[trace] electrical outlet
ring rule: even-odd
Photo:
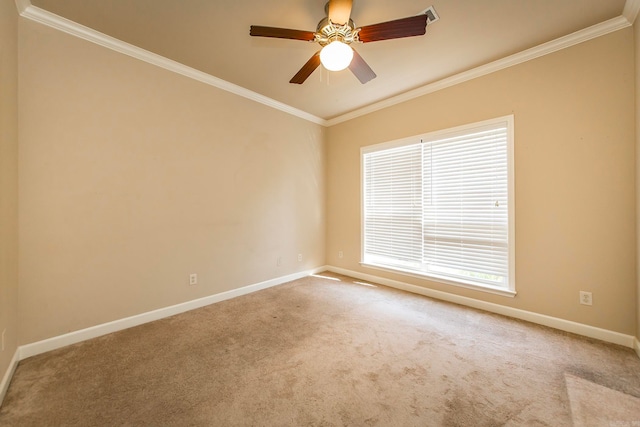
[[[189,285],[197,285],[198,281],[198,279],[197,274],[194,273],[189,275]]]
[[[580,297],[580,304],[585,305],[591,306],[592,304],[592,292],[580,291],[579,295]]]
[[[302,260],[302,254],[298,254],[298,261],[301,262]]]
[[[338,258],[342,259],[343,257],[343,251],[339,251],[338,254]]]
[[[282,257],[277,257],[276,264],[277,266],[281,266],[282,264]]]

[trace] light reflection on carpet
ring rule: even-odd
[[[592,382],[567,373],[565,373],[565,380],[570,403],[574,427],[597,427],[601,426],[614,427],[640,427],[640,398],[635,397]]]

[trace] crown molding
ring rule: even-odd
[[[270,98],[208,74],[162,56],[148,51],[74,22],[32,5],[29,0],[16,0],[16,5],[21,16],[31,20],[104,47],[176,73],[259,103],[286,113],[320,125],[326,126],[326,120]]]
[[[19,14],[22,15],[26,10],[29,6],[31,6],[30,0],[15,0],[15,3]]]
[[[631,26],[640,11],[640,0],[627,0],[622,15],[604,22],[501,59],[420,87],[332,118],[327,120],[195,69],[127,43],[39,8],[31,4],[30,0],[15,0],[17,8],[21,16],[77,37],[201,82],[317,124],[328,127],[408,101],[446,88],[514,66],[610,33]]]
[[[631,25],[625,17],[621,16],[573,33],[504,58],[452,76],[367,106],[336,117],[328,120],[327,126],[331,126],[392,106],[480,77],[526,62],[575,45],[625,28]],[[627,0],[636,2],[640,0]]]
[[[626,18],[631,25],[633,25],[640,11],[640,0],[626,0],[624,8],[622,15]]]

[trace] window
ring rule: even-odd
[[[363,265],[422,276],[447,283],[487,290],[506,295],[515,295],[514,273],[513,139],[513,115],[484,122],[398,141],[362,148],[363,218]]]

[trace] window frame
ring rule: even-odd
[[[368,268],[395,273],[444,284],[476,290],[509,297],[514,297],[516,293],[515,272],[515,198],[514,125],[514,114],[491,119],[395,140],[361,147],[360,151],[361,233],[361,260],[360,265]],[[507,130],[507,156],[508,232],[508,286],[503,287],[495,285],[482,284],[457,278],[452,278],[428,272],[406,269],[400,267],[376,264],[365,262],[365,171],[364,162],[365,154],[378,151],[390,149],[421,142],[426,143],[455,136],[469,134],[487,127],[499,125],[506,124]]]

